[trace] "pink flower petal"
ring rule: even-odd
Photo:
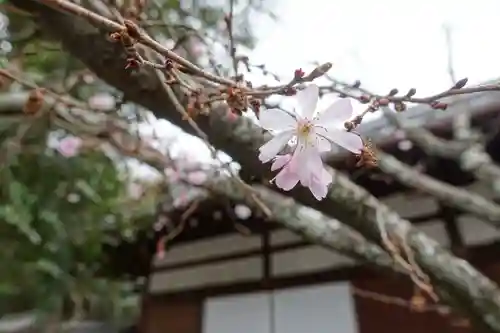
[[[329,185],[332,183],[333,179],[332,173],[328,172],[324,167],[321,173],[320,180],[320,181],[328,186]]]
[[[81,139],[77,137],[67,137],[62,140],[61,140],[57,149],[61,155],[62,155],[69,158],[70,157],[76,156],[78,154],[81,147],[82,143]]]
[[[140,199],[144,192],[144,189],[142,185],[134,182],[134,183],[129,184],[128,191],[131,198],[135,200]]]
[[[295,173],[291,172],[290,168],[284,167],[278,174],[275,179],[275,182],[276,186],[286,191],[288,191],[295,187],[298,184],[299,180],[299,176]]]
[[[285,154],[287,155],[282,155],[276,156],[275,160],[272,164],[271,167],[271,171],[275,171],[282,168],[287,164],[288,164],[292,157],[292,155],[290,154]]]
[[[319,152],[326,152],[331,150],[332,148],[332,143],[325,137],[327,132],[325,128],[321,127],[315,127],[314,129],[317,142],[316,143],[317,149],[318,147]]]
[[[90,97],[88,101],[89,105],[92,109],[104,111],[109,110],[115,107],[115,101],[113,96],[108,94],[102,93]]]
[[[328,192],[328,186],[321,182],[316,179],[310,183],[308,187],[311,192],[315,198],[319,201],[325,198]]]
[[[188,174],[187,179],[189,183],[196,185],[201,185],[207,180],[207,176],[205,172],[200,171],[196,171]]]
[[[319,97],[319,87],[314,84],[310,84],[304,89],[297,92],[296,97],[298,105],[300,109],[300,113],[303,117],[311,120],[313,116],[316,109]]]
[[[280,109],[269,109],[261,111],[259,118],[259,122],[262,127],[268,130],[282,131],[283,130],[292,129],[296,127],[296,120],[291,114],[284,111]]]

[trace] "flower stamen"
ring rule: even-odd
[[[298,124],[297,130],[297,134],[303,138],[307,138],[311,133],[314,126],[311,122],[309,122],[299,121]]]

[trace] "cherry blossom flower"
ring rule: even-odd
[[[82,141],[80,138],[76,137],[66,137],[60,141],[58,146],[57,149],[61,155],[62,155],[69,158],[70,157],[76,156],[79,152],[82,145]]]
[[[112,95],[103,93],[99,93],[94,95],[89,98],[88,103],[91,108],[96,110],[103,111],[107,111],[113,109],[115,106],[115,101]]]
[[[137,200],[141,198],[144,193],[144,189],[142,185],[138,183],[134,182],[133,182],[128,185],[128,193],[131,198],[135,200]]]
[[[263,128],[276,133],[274,137],[260,148],[259,159],[264,163],[274,159],[271,170],[275,171],[281,169],[273,180],[278,187],[286,191],[290,190],[299,183],[308,188],[317,200],[325,198],[328,191],[328,187],[332,181],[332,177],[325,168],[320,153],[331,150],[333,143],[356,154],[360,154],[363,148],[363,141],[358,135],[342,129],[343,123],[354,114],[352,106],[348,99],[341,99],[331,105],[323,112],[316,114],[316,108],[319,96],[319,87],[315,85],[310,85],[296,94],[297,101],[300,113],[287,111],[279,109],[270,109],[261,112],[260,123]],[[292,139],[296,139],[292,154],[278,155]]]
[[[298,108],[298,112],[291,112],[280,109],[271,109],[263,110],[260,114],[260,123],[263,128],[276,133],[274,137],[260,148],[259,159],[264,163],[268,162],[281,152],[291,139],[297,139],[297,143],[296,147],[302,149],[309,149],[315,146],[319,152],[325,152],[331,150],[331,143],[334,143],[354,153],[360,153],[363,147],[362,139],[358,135],[342,130],[343,122],[352,116],[353,110],[350,100],[346,98],[341,99],[335,102],[322,112],[316,114],[316,108],[319,97],[319,87],[313,84],[311,84],[296,94]]]
[[[190,172],[187,176],[187,181],[192,184],[197,185],[201,185],[207,181],[207,175],[205,172],[201,171],[192,171],[194,172]]]

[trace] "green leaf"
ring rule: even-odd
[[[58,214],[52,211],[47,210],[43,210],[40,214],[40,218],[49,223],[54,225],[58,225],[62,222],[60,219]]]
[[[77,180],[76,185],[77,189],[78,189],[89,199],[95,202],[95,203],[99,203],[102,199],[96,191],[89,185],[87,181],[81,179]]]
[[[31,226],[32,216],[26,211],[16,209],[12,206],[8,205],[3,205],[5,206],[0,206],[0,219],[2,219],[6,222],[15,227],[20,232],[28,238],[32,244],[40,244],[42,240],[36,229]]]
[[[13,180],[15,181],[10,182],[9,187],[9,193],[10,199],[14,205],[23,206],[24,204],[23,196],[26,192],[26,191],[23,185],[17,181]]]
[[[50,275],[55,278],[59,278],[64,275],[63,271],[61,269],[57,264],[46,259],[41,259],[36,262],[36,268],[41,271]]]

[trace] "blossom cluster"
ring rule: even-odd
[[[347,98],[340,99],[321,112],[316,111],[319,98],[319,87],[313,84],[297,92],[296,96],[297,108],[292,112],[281,109],[269,109],[261,111],[259,119],[262,127],[275,135],[259,149],[259,160],[264,163],[272,161],[271,171],[281,170],[272,181],[281,189],[289,191],[299,183],[303,186],[308,187],[315,198],[320,201],[326,197],[329,186],[333,181],[332,176],[325,167],[320,154],[332,150],[333,143],[356,154],[361,154],[363,147],[363,142],[360,136],[342,128],[345,121],[351,117],[353,113],[351,101]],[[286,147],[291,148],[291,153],[283,153]]]

